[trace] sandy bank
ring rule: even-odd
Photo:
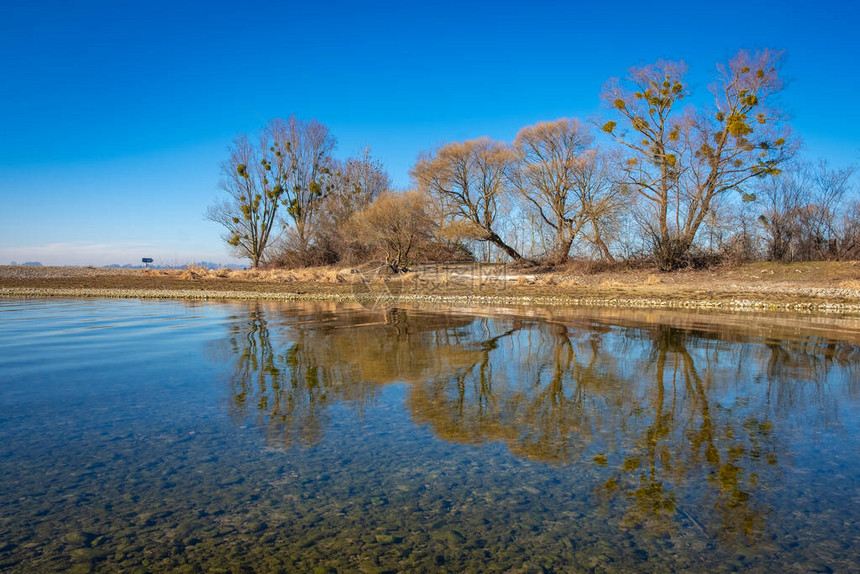
[[[555,272],[529,275],[499,266],[424,266],[402,276],[374,277],[361,270],[319,269],[293,271],[175,271],[73,267],[24,267],[0,266],[0,297],[87,297],[214,300],[304,300],[357,301],[372,308],[406,304],[415,307],[571,306],[790,311],[860,313],[860,266],[852,262],[782,265],[762,263],[724,269],[656,275],[648,270],[629,270],[595,273]]]

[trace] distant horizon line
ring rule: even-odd
[[[146,269],[144,268],[161,269],[185,269],[191,267],[203,267],[209,269],[219,269],[223,268],[232,269],[244,269],[247,265],[235,263],[227,263],[213,262],[205,261],[192,262],[181,264],[142,264],[144,263],[132,264],[128,263],[124,264],[115,263],[99,265],[95,264],[74,264],[70,263],[62,264],[44,264],[38,261],[29,261],[21,263],[13,261],[8,264],[0,264],[0,266],[33,267],[72,267],[97,268]]]

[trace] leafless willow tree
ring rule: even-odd
[[[219,185],[220,189],[226,193],[227,197],[209,207],[206,213],[206,218],[223,226],[226,230],[224,238],[239,257],[249,259],[254,269],[264,262],[269,247],[278,234],[276,218],[284,191],[282,186],[272,174],[272,166],[266,156],[267,141],[265,135],[261,136],[258,146],[253,145],[245,135],[239,135],[229,148],[229,157],[221,166],[222,175]]]
[[[383,257],[390,268],[395,272],[405,271],[414,260],[415,254],[431,237],[429,228],[432,222],[426,212],[426,200],[423,194],[416,191],[400,192],[386,191],[381,194],[365,209],[354,214],[348,228],[359,240],[367,243],[372,249]]]
[[[716,197],[731,191],[739,192],[746,201],[755,197],[747,191],[749,180],[779,173],[779,166],[793,155],[794,146],[788,144],[789,133],[783,113],[773,102],[783,87],[779,71],[782,54],[766,50],[752,54],[742,51],[726,64],[718,66],[718,77],[712,86],[713,106],[705,109],[680,110],[680,103],[689,93],[685,80],[686,66],[682,63],[659,61],[653,65],[632,68],[626,81],[609,80],[602,99],[617,112],[623,126],[619,127],[615,121],[606,122],[602,129],[630,152],[629,160],[623,164],[626,182],[644,198],[650,212],[646,223],[660,268],[667,271],[682,265]]]
[[[510,171],[510,179],[513,187],[555,235],[550,261],[562,263],[568,260],[573,242],[582,234],[596,247],[601,255],[609,260],[614,259],[604,239],[606,224],[611,222],[622,205],[623,188],[615,183],[611,165],[601,150],[592,147],[593,137],[587,127],[575,119],[562,118],[525,127],[518,133],[513,145],[517,159]]]
[[[513,152],[503,143],[484,138],[446,145],[435,152],[420,157],[411,172],[420,190],[428,193],[436,198],[445,215],[445,224],[452,234],[493,244],[516,262],[529,262],[520,253],[506,242],[497,232],[497,220],[499,213],[499,200],[507,190],[507,174],[515,159]]]
[[[619,234],[620,219],[631,210],[631,200],[629,188],[619,183],[617,154],[599,147],[587,151],[581,159],[576,175],[578,194],[583,209],[587,214],[587,224],[583,231],[585,239],[602,258],[610,262],[616,261],[609,247],[609,242],[614,242]]]
[[[587,222],[588,214],[583,210],[582,197],[578,197],[577,172],[593,139],[587,128],[575,119],[562,118],[551,122],[542,122],[522,128],[518,133],[513,144],[516,160],[511,167],[509,175],[512,186],[553,232],[555,236],[550,257],[554,262],[565,262],[569,256],[571,245]]]

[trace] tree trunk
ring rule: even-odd
[[[660,271],[668,272],[682,268],[685,262],[692,243],[687,238],[662,236],[658,239],[655,245],[655,253]]]
[[[594,225],[595,236],[594,237],[594,241],[600,251],[606,260],[611,263],[615,263],[616,261],[612,255],[608,247],[602,238],[598,226]]]
[[[565,264],[569,259],[569,254],[573,241],[573,234],[567,234],[559,232],[556,243],[557,245],[555,252],[550,260],[556,264]]]
[[[535,261],[526,258],[519,254],[515,249],[504,242],[496,233],[491,231],[487,235],[484,240],[492,243],[498,247],[503,251],[517,263],[524,263],[530,265],[536,265]]]

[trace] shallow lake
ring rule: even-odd
[[[330,303],[206,303],[122,300],[12,300],[0,301],[0,571],[282,572],[512,571],[752,571],[843,572],[860,569],[860,338],[854,322],[836,318],[601,310],[559,311],[433,312],[408,308],[377,311]]]

